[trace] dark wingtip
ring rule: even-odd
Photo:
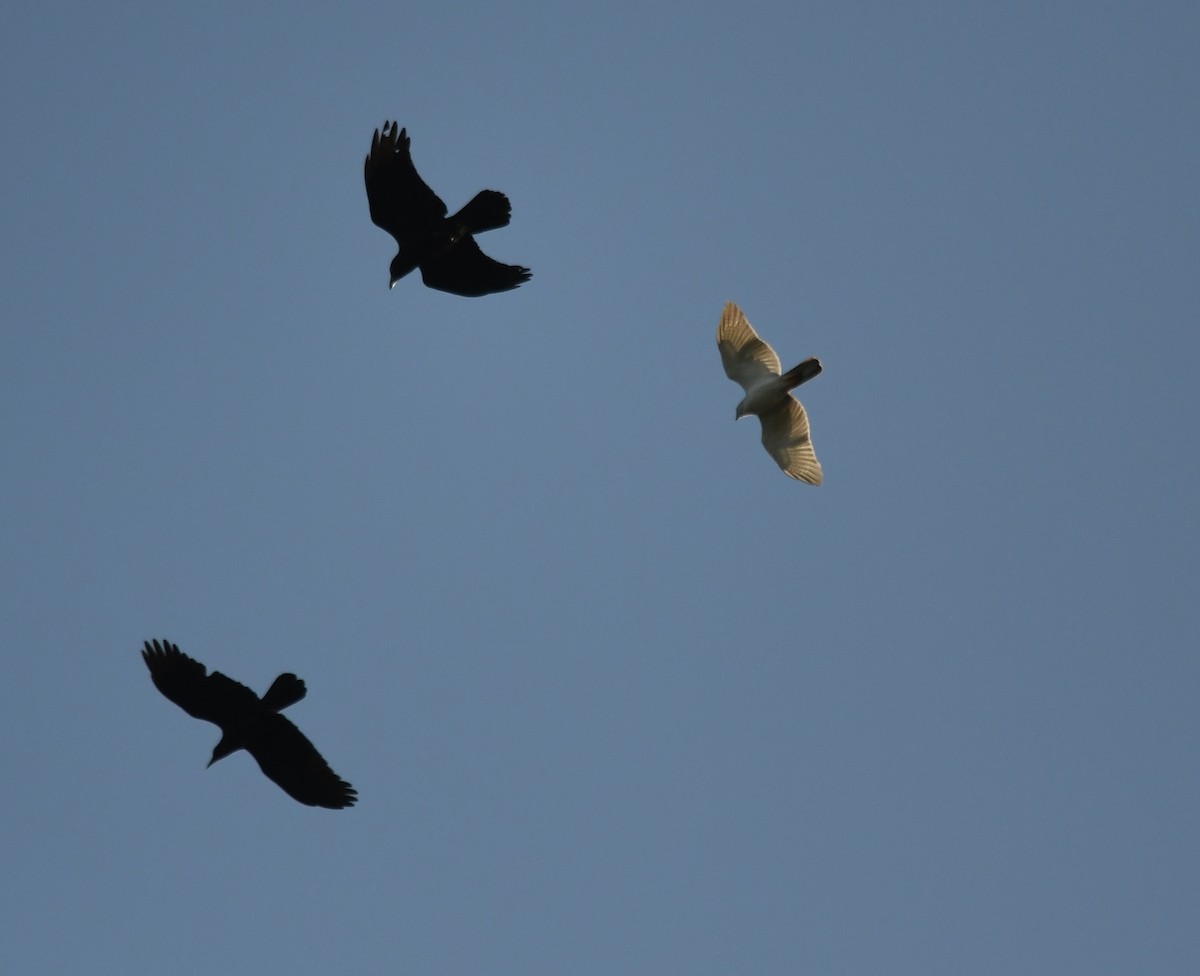
[[[381,142],[386,142],[393,151],[399,150],[402,146],[407,147],[409,141],[405,128],[400,128],[396,121],[385,120],[382,130],[375,130]]]
[[[150,641],[144,641],[144,645],[142,651],[143,658],[149,664],[151,660],[161,658],[170,654],[180,654],[178,646],[168,641],[162,640],[154,639]]]
[[[346,809],[356,805],[358,798],[357,791],[349,784],[339,780],[337,792],[328,794],[318,799],[309,799],[305,801],[310,805],[335,810]]]

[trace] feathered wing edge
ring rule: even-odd
[[[748,390],[768,377],[780,374],[780,362],[773,349],[757,335],[738,306],[732,302],[726,302],[718,325],[717,340],[724,370],[729,378]]]
[[[503,264],[485,255],[472,237],[467,236],[460,239],[442,256],[422,262],[420,266],[423,283],[428,287],[466,297],[476,297],[517,288],[532,277],[530,269],[520,266]]]
[[[259,698],[252,690],[219,672],[208,673],[204,665],[181,652],[178,646],[168,641],[145,641],[142,654],[155,685],[163,695],[193,717],[221,725],[236,711],[257,705]]]
[[[277,713],[260,725],[245,747],[258,763],[263,773],[296,800],[307,805],[338,809],[353,806],[357,800],[357,791],[335,773],[306,736],[287,718]]]
[[[790,395],[780,407],[760,416],[763,446],[785,474],[794,479],[816,486],[822,483],[823,471],[814,451],[806,411],[799,401]]]
[[[409,235],[414,225],[429,224],[443,219],[448,212],[443,200],[419,177],[411,158],[409,136],[394,122],[385,122],[382,131],[375,130],[370,151],[364,161],[364,180],[372,222],[401,242]]]

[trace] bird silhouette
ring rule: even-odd
[[[246,687],[217,671],[207,675],[205,666],[182,653],[176,645],[165,641],[144,642],[143,657],[156,687],[166,697],[193,717],[214,723],[221,728],[222,736],[214,749],[208,766],[242,748],[252,755],[265,774],[298,802],[337,810],[355,805],[356,791],[336,775],[308,739],[279,711],[301,700],[306,695],[306,684],[293,673],[280,674],[262,698]]]
[[[788,392],[823,371],[818,359],[810,357],[782,375],[779,358],[772,348],[757,335],[738,306],[728,301],[724,307],[717,331],[718,345],[726,375],[744,388],[745,395],[736,408],[735,419],[757,414],[761,423],[763,446],[785,474],[792,478],[814,485],[821,485],[823,473],[812,446],[808,419],[804,407]]]
[[[482,190],[456,214],[448,218],[446,205],[417,174],[411,157],[409,136],[395,122],[385,122],[382,131],[375,130],[371,149],[364,162],[364,177],[372,222],[395,237],[400,249],[390,264],[390,287],[418,266],[427,287],[463,296],[475,297],[516,288],[532,276],[529,268],[499,263],[482,252],[472,235],[506,226],[510,222],[511,206],[506,195],[494,190]]]

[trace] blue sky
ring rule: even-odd
[[[3,119],[2,584],[6,927],[0,969],[12,973],[829,974],[1193,973],[1199,963],[1197,419],[1199,13],[1187,4],[466,4],[285,6],[25,5],[0,30]],[[374,128],[392,117],[408,128],[418,170],[453,209],[487,186],[511,197],[513,224],[480,240],[487,254],[534,270],[521,290],[477,300],[429,291],[413,276],[387,291],[393,241],[369,222],[360,169]],[[156,636],[262,692],[282,670],[305,678],[310,695],[289,714],[360,793],[359,807],[336,813],[296,805],[240,754],[204,770],[216,733],[157,694],[137,651]],[[733,422],[740,391],[722,373],[714,331],[723,302],[735,300],[787,365],[817,354],[826,371],[802,389],[826,483],[818,490],[787,480],[761,449],[756,421]]]

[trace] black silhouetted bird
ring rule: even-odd
[[[265,774],[293,798],[307,805],[338,809],[355,805],[356,791],[336,775],[308,739],[279,711],[305,698],[306,684],[291,672],[279,675],[261,699],[251,690],[217,671],[207,675],[205,666],[182,653],[176,645],[156,640],[144,643],[143,656],[155,685],[163,695],[194,717],[219,725],[223,735],[214,749],[208,766],[242,748],[254,757]]]
[[[372,222],[395,237],[400,249],[390,265],[390,287],[418,266],[427,287],[463,296],[480,296],[516,288],[532,276],[528,268],[500,263],[482,253],[472,235],[506,226],[510,222],[511,206],[506,196],[496,190],[482,190],[456,214],[447,218],[447,206],[418,175],[411,158],[409,136],[395,122],[385,122],[382,132],[375,130],[370,153],[365,157],[364,176]]]

